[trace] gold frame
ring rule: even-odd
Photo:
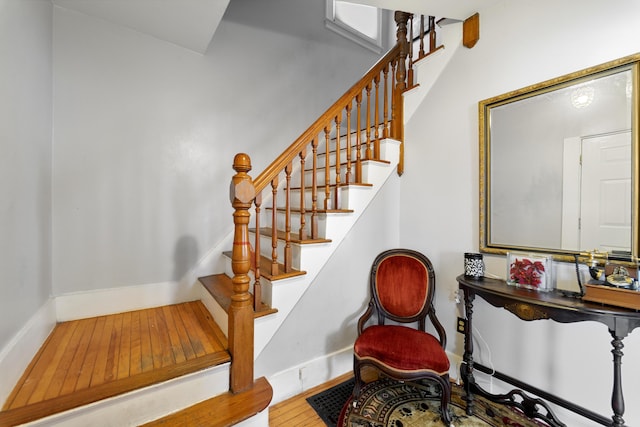
[[[584,252],[572,251],[550,248],[540,248],[492,243],[489,241],[491,233],[490,214],[490,145],[490,130],[488,124],[491,108],[566,87],[593,76],[613,73],[622,67],[631,67],[633,85],[632,96],[632,118],[631,122],[632,132],[632,216],[633,231],[631,245],[631,251],[632,259],[636,259],[640,254],[640,178],[639,174],[640,166],[639,115],[640,109],[638,104],[640,84],[640,53],[638,53],[532,85],[497,96],[480,101],[478,105],[479,119],[479,250],[484,253],[504,255],[510,251],[522,251],[552,254],[554,260],[561,261],[573,262],[576,254],[584,256]]]

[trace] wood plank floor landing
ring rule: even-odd
[[[348,380],[353,377],[353,373],[349,372],[338,377],[326,383],[319,385],[291,398],[271,406],[269,410],[269,427],[287,427],[291,426],[302,427],[326,427],[325,423],[313,408],[306,400],[309,397],[319,393]]]
[[[214,321],[211,315],[199,300],[185,303],[59,323],[54,329],[32,361],[4,405],[0,414],[0,426],[19,424],[120,394],[230,361],[227,339]]]

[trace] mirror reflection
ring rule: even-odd
[[[635,172],[636,142],[634,96],[637,57],[631,57],[480,102],[481,182],[481,251],[501,253],[515,249],[524,249],[560,255],[595,250],[627,256],[635,253],[637,229],[633,226],[636,215]]]

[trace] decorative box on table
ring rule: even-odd
[[[586,292],[582,299],[586,301],[603,303],[604,304],[627,308],[636,310],[640,310],[640,293],[636,290],[631,290],[602,285],[585,284]]]
[[[614,263],[608,263],[605,267],[605,272],[606,284],[597,284],[589,283],[585,284],[585,294],[582,300],[633,309],[640,310],[640,293],[638,290],[638,266],[631,268]]]
[[[555,289],[552,271],[552,256],[541,254],[534,254],[514,252],[507,252],[507,284],[538,291],[549,291]]]

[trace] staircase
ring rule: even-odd
[[[420,53],[421,62],[414,64],[412,44],[407,41],[408,13],[396,12],[398,43],[264,171],[253,180],[249,155],[236,154],[231,190],[235,227],[220,255],[224,260],[224,271],[200,277],[199,301],[58,324],[0,411],[0,426],[24,424],[77,426],[102,425],[267,425],[266,413],[273,391],[265,378],[254,379],[253,364],[341,242],[391,175],[403,172],[403,129],[406,118],[416,108],[402,97],[424,97],[430,82],[422,76],[435,79],[459,44],[461,25],[448,26],[441,38],[453,46],[447,53],[441,48],[430,55]],[[97,380],[83,379],[86,387],[65,387],[65,380],[76,366],[77,378],[95,373]],[[77,352],[96,353],[93,366],[74,359]],[[139,350],[133,343],[149,340],[148,350]],[[146,337],[132,326],[143,324],[150,335]],[[81,331],[93,331],[97,342],[86,339]],[[70,341],[68,354],[60,343]],[[422,84],[413,85],[414,71]],[[431,71],[422,70],[429,62]]]
[[[240,153],[234,158],[235,175],[231,185],[231,198],[235,211],[233,251],[227,253],[226,272],[200,279],[216,301],[212,305],[229,309],[212,309],[217,322],[229,329],[230,350],[236,363],[238,355],[250,365],[261,353],[345,236],[392,173],[403,174],[403,131],[407,96],[423,97],[460,44],[463,22],[448,25],[442,37],[453,44],[447,52],[443,47],[436,49],[434,37],[430,53],[419,52],[421,61],[413,63],[411,45],[407,40],[409,14],[396,12],[398,43],[284,152],[254,179],[250,175],[251,161],[248,155]],[[246,370],[238,373],[236,386],[240,389],[250,386],[253,376],[251,365]],[[249,326],[233,319],[234,298],[238,301],[235,313],[249,312],[254,320]],[[419,87],[408,78],[414,73],[425,76]],[[243,340],[254,345],[243,345],[233,348],[232,342]],[[232,335],[237,330],[247,331],[250,338]],[[430,69],[421,68],[423,61],[436,64]],[[271,315],[260,315],[270,309]],[[236,314],[240,319],[250,316]],[[232,369],[232,391],[234,374]]]

